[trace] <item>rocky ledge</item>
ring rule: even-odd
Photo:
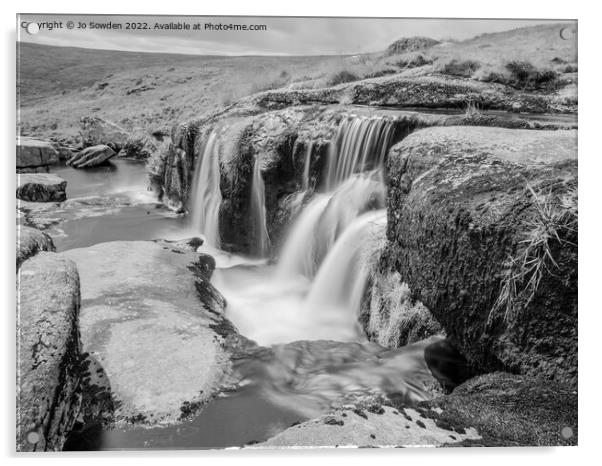
[[[408,285],[413,298],[423,302],[456,347],[479,371],[503,370],[558,380],[577,386],[577,162],[576,131],[532,131],[477,127],[438,127],[417,131],[392,148],[389,155],[388,222],[388,243],[381,261],[381,271],[397,271],[400,281]]]
[[[63,254],[74,261],[80,270],[82,305],[80,317],[80,327],[83,350],[90,354],[105,370],[114,406],[113,421],[118,424],[132,423],[149,425],[175,422],[183,416],[197,411],[213,396],[229,368],[226,337],[236,333],[224,316],[224,300],[208,281],[214,263],[210,256],[199,255],[190,246],[166,242],[124,241],[98,244],[87,248],[69,250]]]
[[[31,174],[17,174],[17,181],[16,198],[24,201],[37,202],[61,202],[66,200],[66,188],[67,182],[58,176],[53,174],[45,173],[33,173]]]
[[[17,173],[47,172],[50,166],[59,163],[59,154],[55,148],[51,143],[27,137],[18,137],[16,145],[16,165]]]

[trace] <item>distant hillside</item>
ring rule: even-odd
[[[226,57],[128,52],[45,46],[26,43],[18,44],[19,60],[20,132],[41,137],[77,135],[80,117],[94,115],[116,122],[127,129],[165,126],[210,112],[221,106],[226,106],[241,97],[268,89],[287,87],[300,88],[323,88],[345,82],[396,74],[411,78],[441,73],[459,79],[472,79],[503,84],[523,89],[557,93],[576,103],[577,63],[577,34],[567,40],[560,37],[560,30],[568,25],[550,24],[484,35],[465,41],[436,43],[429,38],[421,38],[417,48],[415,38],[397,40],[386,52],[351,56],[273,57]]]

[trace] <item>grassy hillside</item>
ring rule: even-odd
[[[564,40],[559,37],[560,25],[545,25],[480,36],[463,42],[442,43],[425,50],[398,53],[394,55],[380,54],[327,57],[222,57],[126,52],[45,46],[23,43],[19,47],[19,62],[20,132],[43,137],[76,135],[81,116],[96,115],[118,123],[128,129],[136,128],[153,129],[202,115],[246,95],[264,90],[283,87],[316,88],[387,74],[410,76],[445,74],[461,79],[477,79],[548,92],[565,93],[571,98],[576,98],[576,82],[577,58],[576,39]]]

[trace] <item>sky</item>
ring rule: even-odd
[[[392,42],[402,37],[421,35],[439,39],[467,39],[479,34],[502,31],[532,25],[555,22],[551,20],[514,20],[433,19],[364,18],[224,17],[178,16],[30,15],[19,15],[17,22],[18,40],[47,45],[144,52],[180,53],[199,55],[320,55],[364,53],[382,51]],[[205,24],[220,25],[265,25],[265,30],[253,31],[219,30],[207,30]],[[163,25],[174,23],[190,25],[190,30],[156,29],[156,23]],[[122,25],[123,29],[96,29],[91,24],[104,24],[109,23]],[[149,29],[126,30],[126,23],[145,23]],[[35,34],[29,34],[25,26],[32,22],[39,24],[41,29]],[[55,22],[61,25],[52,29],[46,24]],[[200,30],[193,29],[195,24],[200,24]],[[73,29],[68,29],[69,21],[74,25]]]

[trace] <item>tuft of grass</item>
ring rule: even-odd
[[[448,62],[443,64],[441,67],[440,72],[449,75],[463,77],[470,77],[480,68],[481,64],[474,60],[463,60],[453,59]]]
[[[518,316],[531,302],[534,298],[545,274],[552,274],[560,267],[552,254],[554,244],[564,247],[576,247],[576,245],[565,238],[567,233],[576,232],[578,218],[577,195],[577,189],[573,188],[560,196],[552,192],[536,192],[531,186],[527,187],[533,199],[535,214],[527,223],[527,230],[521,243],[523,247],[520,253],[514,257],[509,257],[505,274],[498,297],[492,308],[489,317],[489,324],[502,311],[505,323],[511,325],[516,323]]]
[[[328,79],[327,84],[329,86],[335,86],[339,84],[356,81],[362,79],[356,74],[347,70],[343,70],[334,74]]]

